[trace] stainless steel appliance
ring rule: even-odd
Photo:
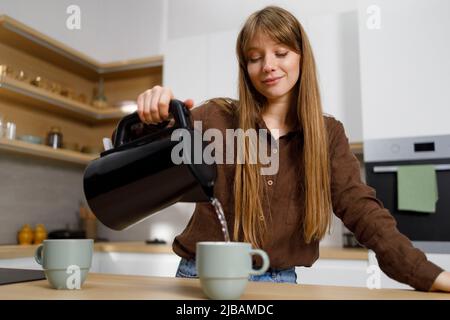
[[[450,253],[450,197],[447,195],[450,189],[450,135],[442,135],[438,136],[429,136],[388,139],[368,140],[364,142],[364,156],[367,184],[376,189],[377,196],[396,219],[400,231],[413,241],[415,246],[427,252],[442,253]],[[400,165],[434,164],[436,171],[439,199],[436,204],[436,213],[427,214],[410,211],[398,211],[397,206],[397,170]]]

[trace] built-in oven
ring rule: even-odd
[[[437,136],[368,140],[364,141],[364,158],[367,184],[375,189],[377,196],[396,219],[398,229],[411,240],[415,246],[429,253],[450,253],[450,135]],[[419,164],[433,165],[436,171],[438,197],[435,213],[430,213],[398,210],[397,171],[399,166]]]

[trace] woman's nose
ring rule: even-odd
[[[264,60],[263,71],[264,72],[270,72],[274,71],[275,67],[272,59],[265,58],[267,59]]]

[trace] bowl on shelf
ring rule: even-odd
[[[38,144],[42,144],[43,142],[43,138],[38,136],[28,135],[21,135],[23,136],[19,136],[18,139],[29,143]]]

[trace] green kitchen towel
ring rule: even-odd
[[[397,176],[398,206],[398,210],[403,210],[430,213],[435,213],[436,209],[436,203],[438,199],[438,192],[436,174],[434,165],[408,165],[404,166],[398,166]]]

